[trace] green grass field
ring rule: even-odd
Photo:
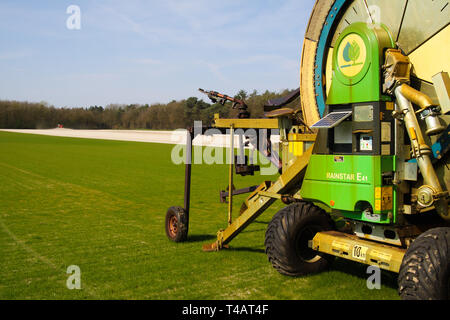
[[[272,268],[264,252],[264,234],[271,217],[282,205],[277,204],[261,216],[230,244],[230,249],[213,253],[205,253],[201,251],[202,244],[213,242],[218,229],[226,227],[227,206],[219,202],[219,190],[225,188],[227,183],[227,166],[197,165],[193,167],[193,183],[189,241],[181,244],[172,243],[166,237],[164,227],[165,212],[170,205],[183,205],[184,167],[173,165],[170,158],[172,146],[168,145],[55,137],[0,132],[0,299],[296,299],[398,299],[396,288],[396,275],[389,273],[382,273],[382,290],[369,290],[366,286],[366,267],[349,261],[337,259],[329,272],[297,279],[280,275]],[[70,290],[66,288],[67,268],[72,264],[81,268],[81,290]],[[268,177],[236,178],[236,187],[240,188],[256,184]]]

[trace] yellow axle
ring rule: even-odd
[[[318,232],[310,243],[310,247],[314,250],[339,257],[365,264],[378,266],[379,268],[398,273],[406,250],[400,248],[362,239],[357,236],[335,231],[328,231],[326,232]]]

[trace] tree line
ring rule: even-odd
[[[209,103],[195,97],[191,97],[180,101],[174,101],[164,104],[159,103],[150,105],[131,104],[127,105],[119,104],[110,104],[106,106],[96,106],[73,108],[57,108],[44,102],[36,103],[0,100],[0,128],[19,129],[44,129],[55,128],[60,124],[66,128],[79,129],[137,129],[170,130],[192,126],[194,120],[201,120],[204,125],[209,125],[217,113],[224,118],[230,118],[237,117],[237,110],[232,110],[230,104]],[[260,94],[255,90],[251,93],[241,90],[234,97],[245,100],[252,118],[264,118],[264,105],[270,99],[286,96],[293,91],[287,89],[280,92],[266,91]],[[299,100],[290,103],[292,108],[299,108]]]

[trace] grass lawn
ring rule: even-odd
[[[398,299],[396,288],[396,275],[387,272],[382,274],[382,290],[369,290],[366,286],[366,267],[349,261],[337,259],[329,272],[295,279],[280,275],[272,268],[264,252],[264,235],[268,222],[282,204],[276,204],[261,216],[230,244],[230,249],[213,253],[205,253],[201,251],[202,244],[213,242],[218,229],[226,227],[227,205],[219,203],[219,190],[226,188],[228,169],[226,165],[217,166],[199,165],[193,166],[193,178],[189,241],[181,244],[172,243],[166,237],[164,227],[165,212],[170,205],[183,205],[184,167],[171,164],[171,145],[54,137],[4,132],[0,132],[0,299],[296,299]],[[66,288],[67,267],[75,264],[81,268],[81,290],[70,290]],[[240,188],[257,184],[268,177],[236,177],[236,187]],[[235,213],[241,204],[236,202]]]

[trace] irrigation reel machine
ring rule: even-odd
[[[237,119],[222,119],[216,115],[212,127],[229,133],[232,149],[235,129],[278,129],[280,136],[280,158],[270,151],[270,134],[265,137],[269,143],[256,143],[259,152],[270,158],[281,174],[276,181],[264,181],[258,186],[236,190],[233,185],[233,174],[252,175],[259,169],[245,158],[230,157],[229,188],[220,195],[228,204],[228,225],[217,233],[217,241],[202,248],[206,251],[218,251],[224,248],[243,230],[277,200],[283,201],[287,206],[275,214],[266,231],[265,247],[269,261],[282,275],[297,276],[323,271],[336,256],[398,273],[399,294],[404,299],[448,299],[450,283],[450,214],[448,206],[450,182],[449,161],[450,123],[450,6],[447,0],[317,0],[313,10],[303,42],[300,88],[289,97],[268,103],[265,119],[251,119],[243,101],[213,92],[206,92],[213,100],[225,103],[230,100],[239,111]],[[166,214],[166,233],[171,240],[178,242],[186,241],[188,232],[193,130],[188,130],[185,194],[184,207],[171,207]],[[237,218],[232,217],[233,195],[249,193]],[[300,95],[301,108],[294,110],[284,106]],[[336,224],[336,216],[345,223]]]

